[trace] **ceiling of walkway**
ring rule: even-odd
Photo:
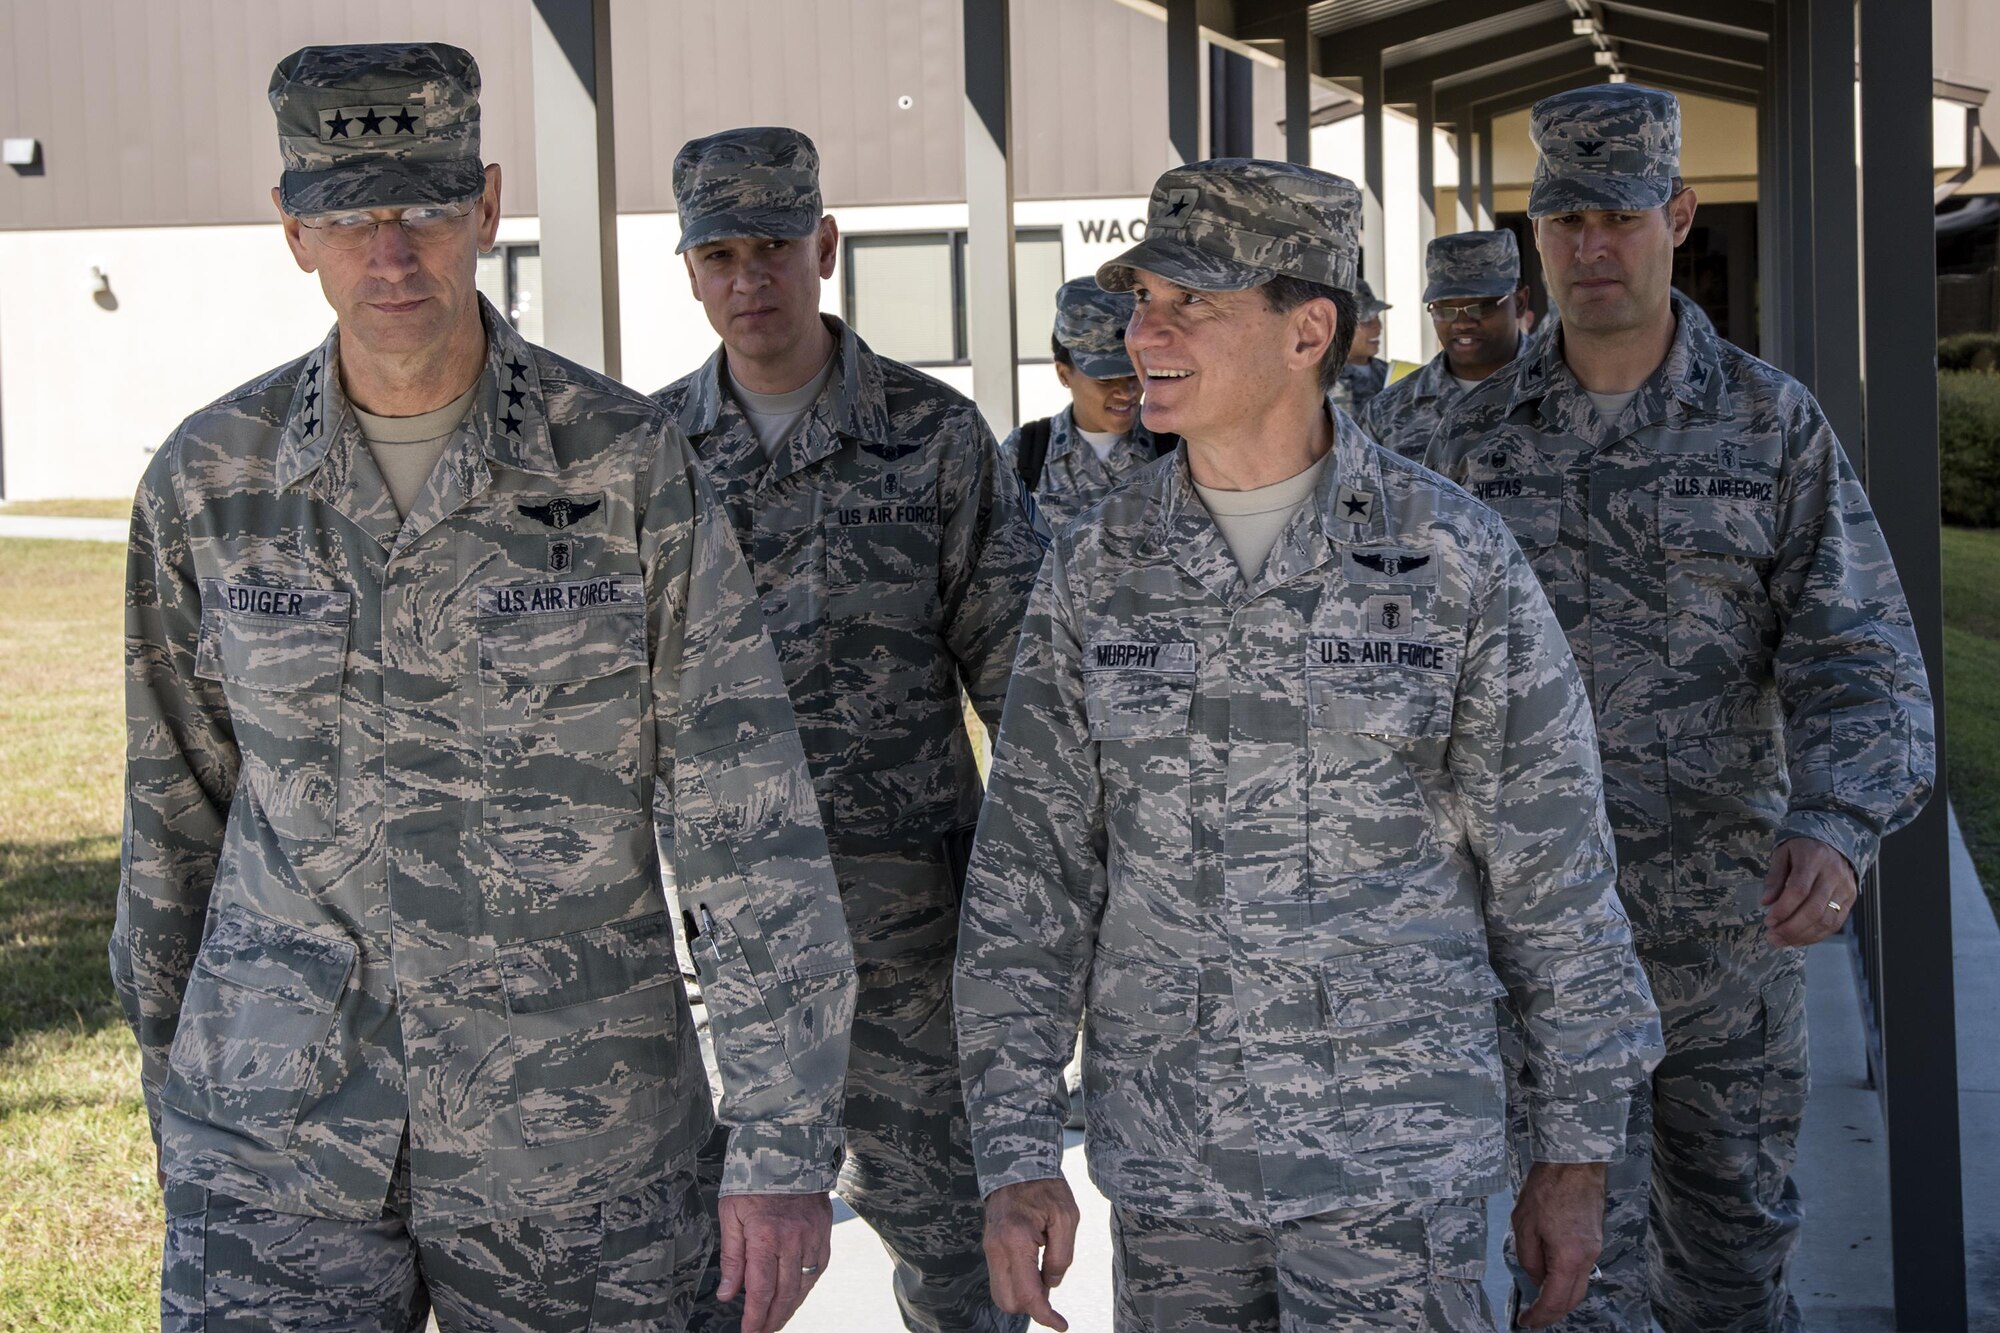
[[[1316,72],[1358,91],[1379,68],[1385,102],[1402,106],[1431,100],[1439,122],[1495,116],[1567,87],[1603,81],[1612,76],[1731,101],[1755,103],[1764,84],[1775,18],[1772,0],[1202,0],[1202,22],[1247,43],[1282,41],[1304,15],[1314,43]]]

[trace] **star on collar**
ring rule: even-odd
[[[1338,517],[1344,521],[1357,523],[1366,521],[1370,517],[1374,497],[1369,493],[1359,491],[1344,485],[1339,492],[1336,503]]]
[[[504,364],[512,377],[525,380],[526,364],[511,360]]]

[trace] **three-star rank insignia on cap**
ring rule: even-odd
[[[366,139],[389,140],[400,138],[419,138],[420,107],[397,104],[331,108],[320,112],[319,137],[324,142],[330,142]]]
[[[1335,507],[1337,519],[1344,522],[1365,523],[1373,516],[1374,495],[1359,491],[1349,486],[1344,485],[1339,488]]]
[[[562,530],[587,517],[603,505],[602,499],[583,501],[558,496],[544,504],[521,504],[517,506],[520,513],[549,527]]]

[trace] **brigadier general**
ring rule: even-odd
[[[1057,291],[1057,318],[1051,342],[1057,374],[1072,403],[1052,417],[1031,421],[1013,431],[1001,445],[1003,455],[1033,495],[1040,514],[1052,528],[1064,527],[1125,479],[1173,449],[1175,440],[1153,436],[1140,419],[1140,386],[1122,337],[1134,303],[1129,293],[1106,293],[1091,276],[1067,281]]]
[[[1521,277],[1518,244],[1511,230],[1465,232],[1435,238],[1427,248],[1425,304],[1441,346],[1438,354],[1427,364],[1388,387],[1370,401],[1357,419],[1365,432],[1378,443],[1409,459],[1421,461],[1445,411],[1462,395],[1512,361],[1528,340],[1519,325],[1519,314],[1527,308],[1527,288]]]
[[[1444,420],[1426,461],[1494,507],[1528,553],[1565,630],[1595,709],[1623,898],[1662,1010],[1669,1053],[1635,1104],[1625,1160],[1613,1173],[1603,1281],[1573,1327],[1696,1332],[1799,1329],[1800,1312],[1785,1283],[1801,1213],[1791,1173],[1808,1085],[1803,948],[1841,928],[1882,838],[1921,809],[1933,780],[1933,712],[1907,605],[1870,505],[1817,403],[1797,381],[1725,342],[1670,283],[1674,250],[1691,228],[1697,200],[1679,179],[1680,107],[1670,94],[1630,84],[1558,93],[1533,107],[1530,128],[1539,157],[1528,206],[1558,321],[1519,361],[1463,398]]]
[[[820,313],[820,282],[834,272],[839,233],[821,206],[818,152],[797,130],[753,127],[689,141],[675,159],[674,183],[689,281],[723,343],[704,367],[656,395],[681,423],[726,508],[757,585],[801,728],[832,851],[861,980],[847,1091],[847,1162],[839,1193],[883,1240],[895,1263],[897,1301],[911,1330],[992,1330],[1022,1326],[992,1305],[978,1241],[980,1209],[953,1043],[949,996],[961,879],[983,790],[962,715],[961,690],[990,729],[997,730],[1020,624],[1044,546],[1020,486],[972,403],[940,382],[872,352],[850,327]],[[734,1324],[705,1290],[697,1325]]]
[[[962,913],[957,1018],[997,1299],[1063,1329],[1049,1294],[1071,1260],[1078,1211],[1061,1175],[1064,1064],[1084,1011],[1089,1168],[1111,1201],[1119,1330],[1492,1329],[1483,1294],[1486,1196],[1507,1182],[1495,997],[1506,993],[1527,1018],[1535,1159],[1514,1225],[1547,1290],[1527,1321],[1541,1327],[1579,1301],[1596,1253],[1604,1164],[1621,1146],[1628,1090],[1658,1058],[1659,1026],[1618,902],[1587,701],[1535,577],[1497,517],[1427,471],[1372,444],[1325,400],[1353,332],[1358,192],[1349,181],[1289,164],[1232,159],[1170,170],[1153,189],[1146,240],[1099,270],[1099,282],[1137,298],[1126,340],[1145,383],[1147,424],[1185,440],[1174,458],[1139,474],[1054,542],[1031,601]]]
[[[850,947],[785,683],[729,526],[672,419],[644,397],[521,340],[475,290],[475,254],[492,243],[501,208],[501,169],[480,163],[477,65],[454,46],[413,44],[305,48],[282,61],[269,84],[286,169],[274,194],[294,259],[318,278],[337,320],[323,344],[188,417],[155,456],[135,499],[127,588],[128,795],[111,973],[141,1050],[144,1091],[167,1193],[161,1322],[166,1330],[419,1330],[433,1308],[444,1329],[679,1330],[714,1232],[697,1194],[693,1160],[714,1126],[655,854],[655,809],[668,818],[718,1037],[729,1137],[720,1263],[748,1293],[751,1333],[782,1325],[827,1257],[853,981]]]

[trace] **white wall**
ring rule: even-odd
[[[4,493],[8,499],[130,495],[152,452],[188,413],[320,342],[333,322],[315,279],[296,270],[276,225],[51,232],[0,232],[0,437],[5,453]],[[622,215],[618,225],[624,380],[647,393],[700,366],[717,342],[686,283],[676,214]],[[1131,243],[1130,224],[1144,218],[1143,198],[1019,204],[1018,225],[1063,228],[1065,277],[1083,276]],[[845,233],[963,228],[967,211],[963,204],[841,209],[834,214]],[[1020,402],[1024,419],[1053,413],[1068,401],[1048,364],[1020,367]],[[539,234],[537,218],[507,218],[501,223],[500,242],[535,241]],[[107,272],[118,308],[103,310],[91,299],[91,268]],[[942,367],[928,372],[970,394],[970,367]],[[839,272],[822,287],[822,308],[839,313],[843,279]]]
[[[7,498],[131,495],[151,453],[189,412],[319,342],[333,322],[315,280],[296,269],[277,225],[0,233],[0,440],[4,442]],[[107,274],[118,308],[103,310],[91,299],[91,268]]]

